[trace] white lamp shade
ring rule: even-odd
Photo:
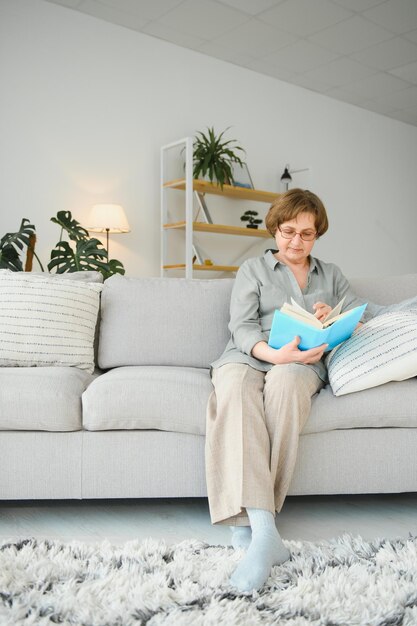
[[[124,210],[121,205],[113,204],[97,204],[92,207],[88,219],[86,229],[93,232],[124,233],[130,232],[130,227],[125,214]]]

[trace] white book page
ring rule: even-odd
[[[330,311],[328,315],[324,318],[323,323],[324,324],[327,322],[334,321],[340,314],[345,300],[344,296],[341,301]]]
[[[302,307],[291,297],[291,304],[289,305],[288,306],[290,310],[292,309],[296,312],[297,312],[301,315],[303,315],[308,318],[312,317],[316,319],[314,315],[306,310]]]
[[[282,307],[281,312],[285,313],[294,319],[298,320],[313,327],[318,329],[322,329],[323,327],[322,323],[316,318],[312,317],[307,317],[304,315],[298,314],[298,312],[291,310],[286,310]]]
[[[340,319],[344,317],[349,313],[352,311],[350,310],[342,313],[341,313],[335,317],[332,317],[332,318],[328,320],[323,322],[323,327],[326,327],[332,324]]]
[[[315,315],[307,311],[302,307],[291,297],[291,304],[286,303],[281,307],[281,311],[312,325],[318,328],[324,328],[328,326],[345,315],[346,314],[341,312],[345,299],[345,297],[332,309],[322,322],[317,319]]]
[[[281,307],[280,311],[289,315],[294,318],[309,324],[319,329],[323,328],[322,324],[315,316],[308,312],[299,305],[291,297],[291,304],[286,303]]]

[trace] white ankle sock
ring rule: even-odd
[[[268,511],[260,509],[247,509],[252,531],[252,540],[247,552],[232,575],[230,580],[231,584],[241,591],[249,592],[255,589],[260,589],[269,577],[272,566],[280,564],[287,560],[291,555],[284,545],[276,528],[274,515]]]
[[[230,528],[232,532],[232,536],[231,543],[234,549],[242,548],[247,549],[251,543],[252,533],[250,526],[231,526]]]

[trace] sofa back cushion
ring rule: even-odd
[[[99,351],[99,366],[104,369],[127,365],[175,365],[189,367],[207,367],[222,354],[230,336],[228,330],[230,297],[234,279],[195,279],[191,280],[180,278],[131,278],[115,275],[105,281],[102,294]],[[417,273],[395,277],[361,278],[350,280],[353,289],[358,296],[380,304],[390,304],[417,294]]]
[[[355,278],[349,280],[351,286],[356,295],[369,301],[378,304],[386,305],[396,303],[414,296],[417,294],[417,274],[406,274],[398,276]]]
[[[131,278],[115,275],[105,281],[102,294],[99,351],[99,367],[104,369],[128,365],[171,365],[208,368],[210,363],[220,356],[228,342],[229,305],[233,279],[192,280],[180,278]]]

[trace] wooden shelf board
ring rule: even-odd
[[[239,269],[238,266],[213,265],[207,265],[193,264],[193,270],[213,271],[228,272],[235,272]],[[185,264],[173,264],[171,265],[164,265],[163,268],[167,270],[172,269],[185,269]]]
[[[193,179],[193,189],[201,193],[206,193],[242,199],[271,203],[282,194],[275,192],[269,192],[260,190],[241,187],[237,187],[225,184],[222,188],[217,184],[208,181],[197,179],[199,180]],[[185,179],[177,179],[164,183],[164,187],[185,190]]]
[[[263,238],[271,238],[271,236],[266,229],[252,229],[244,227],[215,224],[209,224],[202,222],[193,222],[193,231],[206,232],[221,234],[244,236]],[[186,221],[182,221],[178,222],[164,224],[164,229],[185,229]]]

